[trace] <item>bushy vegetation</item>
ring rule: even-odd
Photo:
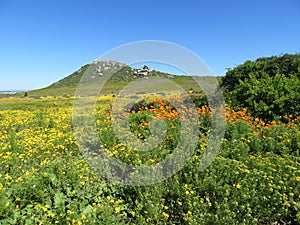
[[[261,58],[254,61],[247,61],[243,64],[231,69],[229,69],[221,84],[226,93],[228,103],[230,103],[236,109],[245,107],[256,117],[263,119],[267,122],[274,120],[284,120],[284,116],[289,115],[300,115],[300,54],[290,55],[292,54],[284,54],[286,55]]]
[[[198,146],[192,157],[182,170],[163,182],[144,187],[124,186],[113,183],[96,173],[89,165],[77,147],[72,128],[72,98],[57,97],[39,98],[19,98],[1,99],[0,128],[0,224],[192,224],[300,224],[300,171],[299,152],[300,134],[299,125],[300,117],[291,116],[286,118],[286,123],[274,122],[267,124],[262,120],[251,116],[246,109],[236,111],[227,106],[226,113],[227,127],[221,151],[211,166],[202,172],[199,168],[203,152],[207,144],[211,111],[210,107],[204,106],[197,108],[200,129]],[[127,147],[118,140],[112,130],[109,111],[111,97],[101,96],[97,107],[99,114],[96,123],[108,153],[126,163],[152,165],[161,160],[171,152],[180,137],[179,133],[178,115],[173,107],[161,97],[138,103],[135,109],[125,115],[129,117],[132,131],[138,138],[143,139],[148,136],[149,123],[154,115],[165,120],[167,125],[165,138],[155,150],[141,154]]]
[[[146,186],[124,186],[115,183],[95,171],[79,148],[75,136],[72,115],[74,97],[61,96],[43,97],[32,97],[30,91],[26,97],[0,98],[0,224],[138,224],[184,224],[189,225],[200,224],[262,224],[300,224],[300,157],[299,73],[300,69],[299,55],[285,55],[249,61],[229,71],[222,81],[227,101],[225,118],[227,122],[225,134],[222,140],[221,150],[211,165],[205,171],[199,168],[209,140],[213,108],[208,105],[206,97],[201,91],[191,89],[192,79],[185,77],[175,77],[174,81],[180,84],[189,83],[185,87],[197,109],[191,112],[198,119],[191,122],[200,129],[194,135],[197,140],[195,152],[182,169],[164,181]],[[112,106],[116,98],[111,95],[102,95],[97,98],[95,125],[106,154],[130,165],[154,167],[173,153],[181,139],[182,121],[189,121],[191,117],[181,116],[174,103],[189,111],[185,96],[174,96],[170,100],[163,94],[155,97],[151,96],[136,102],[128,109],[120,109],[119,117],[128,118],[129,127],[119,127],[121,133],[129,130],[137,140],[143,141],[152,136],[151,123],[154,119],[165,122],[159,131],[163,136],[162,140],[150,151],[136,151],[129,142],[125,143],[119,138],[113,129]],[[79,79],[79,73],[77,77],[70,77],[64,81],[68,84],[68,80]],[[83,112],[83,119],[92,112]],[[82,131],[87,131],[86,127],[82,126]]]

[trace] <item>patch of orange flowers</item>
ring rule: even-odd
[[[165,119],[174,119],[179,117],[178,111],[172,106],[170,105],[166,99],[162,98],[153,98],[155,99],[151,99],[151,105],[149,105],[149,108],[145,107],[143,107],[140,109],[141,111],[146,110],[155,114],[158,118]],[[173,99],[178,101],[180,99]]]
[[[179,118],[179,114],[175,107],[172,106],[170,102],[175,102],[182,103],[184,99],[179,97],[175,98],[175,96],[171,101],[166,100],[168,99],[162,98],[154,98],[150,100],[151,104],[144,106],[139,109],[141,111],[147,110],[155,114],[158,118],[163,119],[172,119]],[[245,121],[254,128],[255,127],[259,129],[263,127],[266,128],[270,128],[275,125],[279,124],[281,122],[272,121],[268,123],[259,118],[253,118],[246,108],[244,108],[240,111],[236,111],[232,109],[229,104],[225,104],[226,112],[226,121],[230,123],[233,122]],[[205,106],[197,107],[197,111],[200,116],[207,116],[212,114],[213,110],[207,105],[203,105]],[[300,121],[300,116],[289,115],[284,117],[290,121],[285,125],[290,126],[292,124],[297,125]],[[146,126],[149,124],[146,122],[142,125]],[[184,107],[184,105],[181,106]],[[180,118],[183,119],[185,118]]]

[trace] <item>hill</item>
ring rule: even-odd
[[[103,79],[103,70],[108,69],[114,65],[120,65],[120,63],[112,61],[104,62],[106,61],[94,61],[93,63],[87,64],[83,66],[79,69],[68,76],[56,82],[45,88],[40,89],[27,92],[27,96],[35,96],[58,95],[66,95],[73,96],[79,83],[83,85],[89,83],[95,84],[93,88],[98,88],[97,84],[100,84]],[[111,76],[105,84],[103,91],[108,94],[112,94],[121,89],[132,81],[139,79],[162,78],[171,80],[183,87],[186,91],[192,89],[196,91],[200,91],[200,89],[191,76],[175,75],[154,70],[146,66],[146,65],[142,68],[138,69],[129,67],[128,65],[122,64],[122,67],[113,74]],[[85,75],[84,80],[82,80],[84,73]]]

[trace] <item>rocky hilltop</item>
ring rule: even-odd
[[[148,79],[151,77],[157,77],[162,78],[171,79],[175,77],[175,75],[169,74],[154,70],[145,65],[141,68],[132,68],[125,64],[114,61],[102,61],[96,60],[92,62],[81,67],[81,68],[70,75],[56,82],[48,87],[55,88],[76,86],[80,83],[91,82],[95,82],[103,80],[106,76],[110,76],[109,79],[110,81],[117,82],[125,81],[129,82],[136,79],[143,78]]]

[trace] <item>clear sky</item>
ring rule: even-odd
[[[248,59],[252,60],[264,56],[279,55],[283,53],[300,53],[300,0],[187,0],[183,1],[175,0],[153,0],[149,1],[139,0],[111,0],[107,1],[95,0],[0,0],[0,90],[20,89],[25,90],[42,88],[70,74],[85,64],[99,57],[106,52],[120,45],[141,40],[162,40],[176,43],[190,49],[202,58],[216,75],[225,75],[226,69],[242,63]]]

